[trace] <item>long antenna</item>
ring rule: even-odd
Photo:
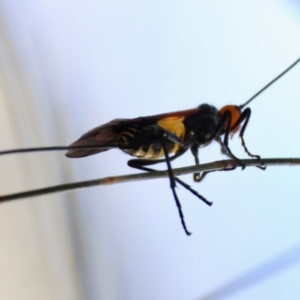
[[[103,146],[95,145],[87,145],[82,146],[59,146],[43,147],[23,148],[19,149],[15,149],[0,151],[0,155],[6,155],[10,154],[34,152],[53,151],[58,151],[74,149],[92,149],[103,148]]]
[[[297,64],[300,60],[300,58],[299,57],[296,61],[285,70],[276,77],[254,95],[247,101],[243,104],[238,107],[241,109],[242,109],[246,106],[254,99],[265,90],[270,86],[284,75]]]
[[[102,146],[94,145],[90,145],[86,146],[56,146],[48,147],[28,148],[14,149],[10,150],[0,151],[0,155],[14,154],[17,153],[33,152],[52,151],[68,150],[73,149],[93,149],[101,147]],[[285,70],[260,90],[247,101],[243,104],[238,107],[242,109],[246,106],[254,99],[271,85],[284,75],[298,63],[300,62],[300,58],[299,57],[296,61]]]

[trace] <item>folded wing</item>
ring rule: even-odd
[[[91,130],[83,135],[76,141],[69,146],[75,149],[69,149],[65,156],[71,158],[78,158],[93,155],[113,148],[118,147],[117,140],[119,136],[117,128],[119,127],[119,125],[127,122],[127,119],[115,119],[115,120],[95,128]],[[91,146],[91,148],[88,147]]]

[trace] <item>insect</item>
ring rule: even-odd
[[[117,119],[95,128],[81,136],[78,140],[71,144],[66,156],[70,158],[78,158],[96,154],[115,148],[118,148],[130,155],[137,158],[128,161],[128,166],[149,172],[156,171],[147,167],[148,166],[163,162],[167,164],[169,175],[171,188],[179,213],[182,225],[186,234],[191,235],[187,229],[179,200],[175,188],[176,182],[182,185],[194,194],[208,205],[212,204],[173,174],[170,162],[184,154],[190,148],[196,164],[199,164],[198,150],[216,140],[221,146],[223,153],[229,157],[237,161],[245,168],[241,161],[232,153],[228,145],[229,136],[239,131],[239,135],[241,139],[243,147],[248,156],[255,158],[259,160],[261,156],[252,154],[245,145],[244,134],[250,118],[252,110],[248,107],[244,109],[252,100],[300,61],[298,60],[268,84],[241,106],[227,105],[219,110],[214,106],[207,104],[201,104],[195,109],[174,112],[170,113],[131,119]],[[194,173],[194,181],[199,182],[208,173]],[[87,148],[90,146],[95,146],[95,148]],[[75,147],[86,147],[81,149]],[[259,168],[265,169],[263,165]],[[222,134],[225,137],[221,139]]]
[[[204,147],[213,141],[217,141],[221,146],[222,152],[230,158],[237,161],[244,170],[245,167],[241,160],[234,155],[230,149],[228,141],[230,136],[238,132],[244,149],[248,156],[260,160],[260,155],[252,154],[248,149],[243,137],[251,115],[251,109],[247,105],[272,84],[285,74],[299,62],[300,58],[291,65],[242,105],[227,105],[220,109],[208,104],[202,104],[193,109],[132,119],[116,119],[93,129],[83,135],[68,147],[54,147],[23,149],[12,150],[0,152],[0,154],[37,151],[60,150],[68,149],[66,156],[70,158],[77,158],[89,156],[116,148],[136,158],[128,161],[130,167],[149,172],[157,171],[148,167],[163,162],[167,165],[171,189],[176,203],[183,228],[187,235],[191,234],[187,228],[179,200],[175,188],[177,182],[208,205],[213,204],[173,174],[171,162],[182,155],[190,148],[197,166],[199,162],[199,148]],[[206,176],[207,172],[201,174],[198,172],[193,175],[194,181],[199,182]],[[266,169],[261,164],[260,169]]]

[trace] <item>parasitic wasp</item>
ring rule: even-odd
[[[67,150],[66,156],[70,158],[77,158],[89,156],[115,148],[119,149],[135,158],[128,161],[128,166],[147,172],[155,172],[156,170],[148,167],[160,163],[166,163],[172,192],[174,197],[184,231],[188,235],[192,234],[187,229],[179,200],[175,188],[177,182],[208,205],[213,204],[172,173],[171,162],[182,155],[190,149],[195,160],[195,164],[200,165],[198,150],[216,140],[220,144],[222,153],[234,160],[244,169],[246,167],[241,160],[232,153],[229,146],[229,137],[238,132],[244,150],[248,156],[260,161],[260,156],[250,152],[245,143],[244,134],[251,116],[251,109],[246,106],[271,85],[285,74],[299,62],[300,58],[291,65],[266,85],[242,105],[227,105],[220,109],[208,104],[202,104],[193,109],[131,119],[116,119],[93,129],[83,135],[68,147],[52,147],[30,148],[2,151],[0,155],[25,152]],[[194,181],[199,182],[206,176],[208,172],[198,172],[193,174]],[[264,170],[265,166],[261,163],[258,167]],[[5,196],[0,197],[5,200]]]

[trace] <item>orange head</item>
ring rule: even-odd
[[[238,131],[239,131],[240,127],[240,125],[239,125],[235,127],[234,126],[241,115],[241,110],[238,106],[232,105],[227,105],[225,106],[219,110],[220,114],[223,115],[226,111],[230,111],[231,115],[230,130],[232,135]]]

